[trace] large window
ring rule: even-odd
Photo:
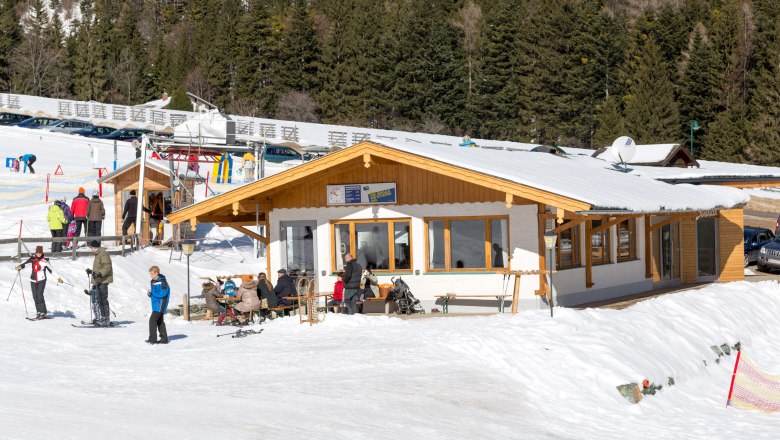
[[[391,271],[410,271],[412,267],[411,260],[411,242],[410,221],[406,219],[392,220],[362,220],[333,222],[332,227],[333,246],[332,255],[332,266],[336,272],[343,270],[344,258],[345,253],[350,253],[363,268],[369,268],[373,271],[384,272]]]
[[[482,218],[466,217],[463,218],[426,219],[426,253],[427,257],[426,266],[426,271],[495,270],[509,268],[508,253],[508,221],[506,217],[496,217]]]
[[[636,236],[635,232],[636,228],[636,223],[634,218],[631,218],[617,224],[617,236],[618,240],[617,253],[617,262],[636,260]]]
[[[591,236],[591,259],[593,264],[605,264],[611,262],[610,255],[610,227],[597,233],[593,233]],[[603,220],[593,220],[591,223],[591,228],[595,229],[603,224]]]
[[[559,233],[558,236],[556,250],[556,265],[559,269],[575,267],[580,265],[579,254],[579,225],[576,225]],[[572,220],[565,220],[563,224],[564,224]]]

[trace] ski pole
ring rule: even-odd
[[[10,296],[17,281],[18,280],[20,279],[20,271],[17,271],[17,277],[14,278],[14,281],[12,285],[8,295],[6,301],[9,301],[10,297]]]
[[[237,334],[238,331],[240,331],[239,329],[237,332],[233,332],[224,334],[220,334],[216,335],[217,337],[233,335]]]
[[[26,300],[23,287],[23,283],[20,278],[20,286],[22,294],[23,301],[25,309],[25,314],[27,318],[29,316],[26,304]],[[20,274],[19,272],[19,277],[21,278]]]

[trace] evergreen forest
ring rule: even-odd
[[[625,134],[640,143],[689,142],[692,121],[696,120],[695,151],[697,158],[780,165],[780,0],[113,0],[0,0],[0,91],[133,105],[161,97],[164,90],[172,95],[171,109],[191,109],[185,90],[202,97],[231,114],[551,144],[596,149]]]

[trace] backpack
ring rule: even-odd
[[[231,280],[227,280],[224,284],[222,292],[225,296],[233,297],[234,296],[237,289],[236,284]]]

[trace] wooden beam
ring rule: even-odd
[[[506,193],[505,204],[506,208],[509,209],[512,207],[513,203],[514,195],[510,193]]]
[[[645,278],[652,278],[652,253],[651,230],[651,215],[645,215],[644,220],[644,231],[645,261],[646,269]]]
[[[601,232],[632,217],[628,215],[623,216],[619,216],[609,221],[602,224],[595,228],[592,228],[591,232],[594,235],[601,233]]]
[[[364,166],[365,168],[369,168],[371,165],[371,154],[365,153],[367,154],[363,154],[363,158]]]
[[[196,231],[197,225],[198,220],[197,217],[191,217],[193,218],[189,219],[191,226],[191,231],[194,232]]]
[[[574,219],[553,229],[551,232],[558,234],[584,222],[584,221],[588,218],[584,216],[576,219]]]
[[[209,215],[198,217],[198,221],[201,223],[249,223],[254,226],[256,220],[255,215],[243,214],[239,216],[226,215]],[[261,220],[265,220],[266,216],[266,213],[261,213]]]
[[[245,227],[230,223],[220,223],[219,226],[226,226],[231,228],[239,232],[257,240],[262,242],[267,245],[269,244],[268,238],[261,235],[245,228]]]
[[[585,280],[586,288],[591,288],[594,284],[592,280],[592,234],[593,236],[592,227],[592,222],[588,220],[585,224],[585,241],[586,253],[585,257],[586,262],[585,269]]]
[[[556,223],[560,225],[561,224],[563,223],[564,219],[565,211],[563,208],[557,207],[556,210]]]

